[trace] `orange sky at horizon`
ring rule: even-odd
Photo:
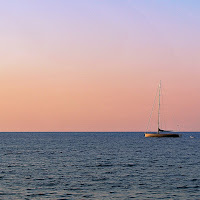
[[[200,42],[199,38],[200,30],[199,26],[200,18],[198,11],[199,3],[195,6],[184,1],[179,3],[167,2],[163,3],[146,1],[146,3],[139,1],[115,1],[103,2],[86,0],[84,4],[77,0],[73,2],[59,1],[61,2],[47,1],[23,1],[13,8],[11,1],[0,3],[5,18],[0,19],[0,23],[2,27],[0,52],[2,56],[0,60],[0,88],[1,94],[0,105],[1,109],[0,120],[0,131],[142,131],[146,130],[147,125],[158,83],[162,79],[165,107],[167,111],[166,121],[170,129],[176,129],[178,124],[181,131],[198,131],[200,127],[198,121],[200,117],[199,108],[200,96],[199,92],[200,88],[200,62],[199,58]]]

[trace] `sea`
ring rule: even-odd
[[[196,200],[200,199],[200,133],[195,132],[183,133],[181,138],[145,138],[143,132],[54,132],[35,132],[31,133],[17,132],[7,133],[0,133],[0,199],[12,199],[16,200],[21,199],[30,200],[34,199],[71,200],[104,200],[117,199],[124,200],[133,199],[142,200],[149,199],[156,200],[160,199],[187,200]]]

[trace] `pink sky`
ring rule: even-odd
[[[200,16],[199,12],[200,4],[196,1],[138,1],[100,1],[96,0],[54,1],[49,0],[39,1],[9,0],[0,3],[0,12],[4,15],[0,20],[1,31],[0,36],[1,45],[0,50],[0,89],[1,93],[0,104],[0,131],[145,131],[146,129],[154,98],[159,81],[162,80],[166,115],[165,119],[167,128],[177,130],[177,123],[182,131],[200,131],[200,125],[200,61],[199,57],[200,47]]]

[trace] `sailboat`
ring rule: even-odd
[[[174,131],[167,131],[160,128],[160,104],[161,88],[161,82],[160,80],[159,87],[159,91],[158,106],[158,129],[156,133],[150,133],[146,132],[145,135],[145,137],[180,137],[180,134],[174,133],[172,132]]]

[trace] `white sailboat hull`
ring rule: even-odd
[[[180,134],[168,133],[158,133],[160,134],[156,133],[145,133],[145,137],[180,137]]]

